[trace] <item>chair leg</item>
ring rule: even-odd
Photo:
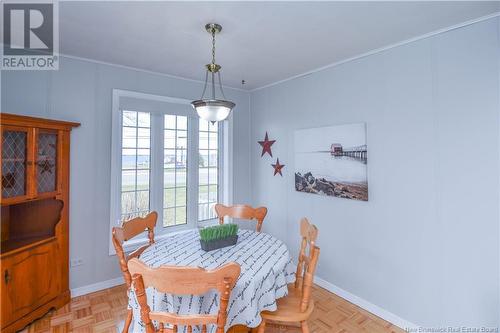
[[[308,321],[302,321],[301,324],[302,333],[310,333],[309,328],[307,322]]]
[[[133,316],[132,309],[128,309],[127,313],[127,317],[126,317],[122,333],[128,333],[129,329],[132,319]]]
[[[264,319],[263,318],[261,323],[258,327],[257,333],[264,333],[265,331],[265,329],[266,323]]]

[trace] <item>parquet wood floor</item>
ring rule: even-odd
[[[74,298],[64,307],[39,319],[24,329],[21,333],[63,333],[67,332],[82,333],[115,333],[120,332],[126,315],[127,297],[125,284],[112,288]],[[328,291],[315,285],[313,289],[313,297],[315,301],[315,309],[309,321],[311,333],[404,333],[404,331]],[[300,328],[286,328],[275,325],[266,328],[266,333],[289,333],[300,332]]]

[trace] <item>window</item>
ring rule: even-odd
[[[202,221],[215,218],[214,206],[218,201],[218,167],[219,163],[218,158],[218,150],[219,146],[218,133],[218,123],[212,124],[211,122],[200,119],[199,124],[199,170],[198,174],[199,178],[199,187],[198,191],[199,195],[198,204],[198,220]]]
[[[150,159],[151,155],[150,146],[151,139],[150,118],[150,113],[130,111],[123,111],[122,116],[122,136],[121,199],[121,219],[126,220],[146,214],[150,208],[149,196],[150,188]]]
[[[227,160],[224,160],[224,150],[230,148],[225,133],[229,133],[230,122],[212,124],[206,121],[200,120],[190,105],[191,101],[114,89],[113,94],[111,176],[111,216],[110,229],[126,220],[145,215],[154,209],[159,215],[155,232],[158,236],[184,228],[195,228],[198,223],[211,223],[215,217],[214,206],[217,202],[229,202],[230,189],[224,189],[223,185],[228,183],[229,175],[225,173]],[[110,242],[110,255],[115,252]]]
[[[187,146],[188,135],[187,130],[187,116],[164,115],[164,155],[163,153],[164,162],[163,223],[165,227],[170,226],[186,224],[187,220]]]

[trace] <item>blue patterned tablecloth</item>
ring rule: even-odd
[[[144,251],[139,259],[152,267],[158,267],[162,265],[196,266],[208,269],[213,269],[233,261],[241,265],[241,274],[231,294],[228,306],[228,315],[226,325],[226,330],[232,326],[240,324],[249,327],[257,327],[261,321],[260,312],[264,310],[276,311],[276,300],[287,295],[288,291],[287,285],[295,280],[295,267],[292,263],[288,249],[284,243],[271,235],[247,230],[238,231],[239,238],[236,245],[209,252],[203,251],[200,246],[198,230],[190,230],[160,240]],[[161,311],[174,312],[180,314],[213,314],[217,312],[219,299],[216,292],[212,291],[202,296],[171,295],[158,292],[152,288],[148,288],[147,293],[148,301],[151,311]],[[134,319],[133,332],[144,332],[144,326],[140,319],[139,305],[132,289],[129,296],[129,305],[133,310]],[[210,327],[209,331],[214,332],[216,327]]]

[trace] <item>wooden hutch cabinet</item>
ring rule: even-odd
[[[1,277],[1,332],[15,332],[54,308],[58,308],[70,301],[69,278],[69,184],[70,130],[80,124],[0,113],[1,142],[0,146],[1,162],[0,170],[1,178],[1,242],[0,255]]]

